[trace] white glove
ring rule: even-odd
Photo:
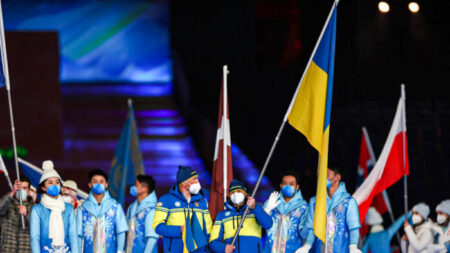
[[[428,245],[427,248],[428,252],[432,253],[436,252],[440,252],[441,250],[445,249],[445,246],[444,245],[432,244],[433,245]]]
[[[356,247],[358,246],[354,244],[350,244],[352,245],[349,245],[349,252],[352,253],[363,253]]]
[[[264,209],[266,212],[267,213],[270,215],[273,209],[277,207],[280,203],[281,201],[279,199],[280,193],[276,191],[275,191],[270,194],[270,195],[265,208]]]
[[[307,244],[305,244],[305,245],[295,251],[295,253],[308,253],[311,248],[311,245]]]

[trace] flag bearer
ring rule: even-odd
[[[261,239],[262,233],[262,229],[270,229],[273,223],[271,218],[264,210],[261,206],[256,204],[255,199],[247,195],[247,191],[243,183],[235,179],[230,184],[229,189],[230,199],[225,205],[225,209],[219,213],[214,224],[210,239],[210,247],[215,252],[224,252],[229,253],[234,252],[238,252],[247,253],[245,252],[256,253],[263,252]],[[231,247],[231,243],[235,235],[242,218],[247,205],[249,206],[249,211],[240,230],[234,245]]]

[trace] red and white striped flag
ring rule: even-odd
[[[361,223],[362,225],[369,207],[370,207],[375,196],[381,193],[396,182],[405,175],[409,175],[409,167],[407,147],[406,128],[405,101],[404,92],[402,88],[402,95],[398,103],[397,110],[389,134],[379,158],[374,167],[366,179],[353,195],[358,204]]]
[[[233,178],[230,131],[227,89],[227,76],[228,72],[226,64],[223,68],[223,72],[222,87],[219,106],[218,127],[215,147],[214,160],[210,191],[209,208],[210,214],[212,219],[215,220],[217,214],[224,209],[224,203],[226,202],[228,189],[230,183]]]

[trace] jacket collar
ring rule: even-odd
[[[116,200],[110,196],[109,191],[105,191],[105,194],[100,204],[101,205],[99,205],[92,192],[90,192],[87,200],[83,202],[82,206],[89,212],[95,216],[98,217],[102,216],[105,213],[116,203]]]
[[[279,199],[280,200],[280,204],[277,207],[278,211],[283,215],[285,215],[290,212],[297,208],[298,208],[304,204],[306,204],[308,203],[304,200],[301,192],[300,189],[296,191],[294,197],[288,202],[287,203],[281,193]]]
[[[154,190],[151,194],[150,194],[139,203],[138,202],[136,199],[130,206],[130,213],[131,217],[135,216],[136,215],[147,208],[151,207],[155,208],[156,207],[157,199],[155,192]]]
[[[179,188],[177,184],[176,184],[172,186],[169,192],[169,193],[177,198],[187,204],[188,202],[184,195],[179,190]],[[195,202],[200,200],[200,199],[204,198],[204,193],[202,188],[199,193],[194,195],[192,194],[191,193],[191,198],[189,203]]]

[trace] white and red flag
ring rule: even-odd
[[[215,147],[213,168],[210,191],[209,204],[209,209],[212,220],[215,220],[217,214],[224,209],[224,203],[226,202],[228,189],[230,183],[233,178],[230,131],[227,88],[227,78],[228,70],[226,64],[223,68],[223,73],[222,86],[219,106],[218,127]]]
[[[397,110],[389,134],[379,158],[374,166],[374,167],[365,180],[353,195],[358,204],[361,223],[362,225],[368,209],[372,204],[374,197],[398,181],[403,176],[409,174],[409,167],[407,147],[406,128],[405,101],[404,92],[402,88],[402,95],[398,103]]]

